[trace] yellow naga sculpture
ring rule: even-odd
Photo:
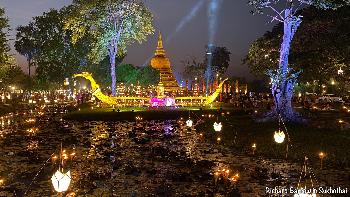
[[[84,78],[89,81],[90,81],[91,85],[92,95],[96,97],[101,101],[104,103],[111,105],[117,105],[119,101],[132,100],[137,100],[150,101],[151,98],[145,97],[117,97],[105,95],[101,90],[99,85],[96,82],[92,76],[92,74],[87,72],[83,72],[79,74],[75,74],[74,77],[80,77]],[[203,97],[174,97],[174,100],[200,100],[204,101],[204,105],[208,105],[215,101],[215,100],[220,93],[224,82],[228,79],[224,79],[219,85],[213,94],[209,96]]]

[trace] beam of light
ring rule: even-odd
[[[221,3],[222,5],[223,0],[210,0],[210,3],[208,8],[208,12],[209,28],[209,44],[214,44],[216,34],[218,18],[218,12],[220,8]]]
[[[207,57],[208,63],[207,61],[206,78],[206,95],[210,94],[209,93],[209,82],[212,76],[212,65],[213,53],[215,38],[217,30],[218,18],[218,13],[223,0],[210,0],[207,13],[208,17],[209,26],[208,27],[209,40],[208,45]]]
[[[205,1],[206,0],[201,0],[196,4],[195,4],[189,13],[184,17],[182,19],[178,25],[177,25],[175,30],[171,33],[165,41],[165,44],[170,42],[174,36],[182,30],[185,26],[186,25],[195,17],[202,6],[204,5]],[[148,65],[150,60],[153,56],[153,55],[148,58],[147,59],[141,66],[142,67],[144,67]]]
[[[185,16],[176,27],[175,31],[169,36],[168,37],[166,41],[167,42],[168,42],[179,32],[185,27],[185,25],[189,23],[197,14],[200,9],[204,4],[205,1],[204,0],[200,0],[191,10],[190,13]]]

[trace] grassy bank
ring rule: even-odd
[[[214,113],[219,109],[187,109],[181,108],[183,109],[174,109],[170,110],[166,109],[157,109],[157,110],[145,108],[143,109],[139,108],[127,109],[124,108],[118,112],[117,110],[113,111],[112,109],[108,110],[104,109],[89,110],[85,110],[75,111],[68,114],[64,117],[65,119],[82,121],[87,120],[112,121],[119,121],[123,120],[134,121],[137,116],[142,117],[143,120],[161,120],[178,119],[181,117],[187,118],[189,114],[193,117],[201,116],[201,114],[206,113]]]
[[[134,121],[136,116],[141,116],[145,120],[158,120],[177,119],[181,117],[188,117],[189,115],[194,116],[200,116],[204,113],[214,113],[220,109],[225,110],[231,110],[230,106],[227,106],[218,104],[211,107],[181,107],[177,108],[171,107],[167,108],[167,107],[154,108],[144,107],[126,107],[118,108],[104,107],[98,108],[86,105],[82,105],[77,107],[74,111],[72,111],[64,117],[65,119],[82,121],[85,120],[111,121],[112,120],[125,120]]]

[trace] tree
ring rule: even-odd
[[[0,69],[0,79],[1,83],[0,84],[3,88],[8,86],[11,85],[24,88],[27,87],[29,79],[28,78],[23,72],[21,68],[19,66],[15,65],[7,65],[5,66],[1,66]]]
[[[9,30],[9,26],[7,17],[5,15],[5,10],[1,8],[0,9],[0,86],[16,85],[17,86],[21,84],[26,81],[25,75],[24,74],[20,67],[15,64],[15,61],[13,57],[9,54],[10,50],[7,37]]]
[[[213,47],[210,50],[207,45],[207,51],[211,50],[210,55],[211,57],[211,66],[213,74],[222,76],[226,71],[229,65],[230,61],[230,57],[231,51],[230,53],[226,47],[211,46]],[[209,59],[208,55],[205,56],[204,64],[207,65],[208,65]]]
[[[0,66],[4,66],[12,63],[11,60],[12,59],[10,55],[9,54],[10,49],[8,43],[7,35],[9,31],[9,28],[8,19],[5,14],[5,10],[2,8],[0,8]]]
[[[98,83],[106,87],[111,85],[110,84],[111,79],[110,75],[107,75],[105,74],[110,72],[110,69],[109,58],[106,56],[102,61],[97,64],[95,64],[91,62],[87,65],[82,68],[83,70],[81,71],[86,72],[88,72],[93,73],[94,77]],[[126,54],[125,53],[123,54],[118,54],[117,58],[116,59],[116,64],[120,64],[123,60],[125,58]]]
[[[225,73],[227,68],[228,68],[230,59],[230,54],[231,54],[227,49],[226,47],[218,47],[211,44],[211,45],[206,46],[206,54],[204,64],[207,65],[206,70],[204,74],[206,79],[206,94],[208,94],[209,88],[209,82],[214,79],[214,76],[217,76]]]
[[[137,75],[137,81],[138,81],[140,85],[145,86],[152,85],[156,85],[158,84],[160,79],[159,76],[160,74],[158,70],[153,68],[149,65],[141,68],[139,68],[139,71]]]
[[[116,73],[118,77],[118,78],[117,82],[124,83],[129,85],[130,84],[134,84],[137,80],[137,76],[138,68],[131,64],[125,64],[118,66],[116,69]]]
[[[112,95],[116,95],[116,58],[117,54],[126,50],[126,46],[135,41],[141,42],[145,40],[147,35],[151,34],[154,30],[152,24],[153,18],[151,12],[147,9],[143,3],[136,0],[73,0],[74,12],[66,23],[66,29],[72,30],[72,41],[75,43],[87,33],[91,31],[96,40],[93,49],[90,54],[90,58],[97,62],[101,61],[108,54],[111,69],[112,89]]]
[[[33,37],[34,33],[35,35],[34,25],[31,21],[27,26],[19,26],[17,29],[16,39],[14,47],[18,53],[26,57],[28,64],[28,75],[31,76],[31,67],[33,62],[32,61],[38,48],[37,45],[36,41]]]
[[[125,64],[117,67],[116,70],[118,77],[118,81],[127,85],[135,84],[139,84],[143,86],[153,85],[157,85],[159,81],[159,71],[155,69],[150,66],[141,67],[137,67],[133,65],[129,64]]]
[[[37,75],[35,81],[39,87],[45,84],[50,84],[54,86],[62,83],[64,79],[71,76],[75,73],[85,70],[90,63],[87,56],[91,49],[90,45],[91,45],[93,39],[90,34],[85,34],[83,39],[77,42],[73,45],[71,41],[71,32],[64,29],[65,20],[71,11],[71,7],[65,7],[60,10],[56,10],[52,9],[41,16],[34,17],[32,22],[25,26],[21,26],[17,28],[17,35],[15,43],[15,47],[18,52],[23,55],[26,56],[30,66],[33,61],[35,61],[37,67],[36,72]]]
[[[341,68],[345,73],[350,73],[350,67],[348,65],[350,61],[350,35],[348,29],[350,29],[350,10],[348,6],[335,10],[319,10],[313,7],[309,7],[302,10],[303,22],[300,26],[299,30],[295,35],[291,48],[289,59],[289,64],[292,69],[303,71],[298,79],[299,83],[309,84],[316,81],[320,84],[326,84],[332,79],[339,78],[337,70]],[[281,40],[283,32],[283,28],[282,24],[278,24],[270,31],[266,33],[252,44],[246,57],[243,62],[248,65],[252,73],[259,75],[263,75],[267,70],[272,69],[278,62],[278,50]],[[316,38],[319,42],[314,42]]]
[[[219,47],[212,45],[206,47],[206,54],[203,62],[199,62],[195,57],[191,57],[181,62],[184,66],[185,70],[184,69],[183,75],[184,79],[191,81],[196,77],[199,81],[206,80],[207,84],[207,88],[210,81],[213,80],[214,76],[219,76],[217,75],[223,76],[226,71],[229,65],[230,61],[230,53],[226,47]]]
[[[276,105],[269,115],[272,117],[276,117],[280,116],[289,121],[300,121],[301,119],[299,115],[294,110],[292,106],[292,100],[294,87],[297,81],[297,79],[301,71],[294,71],[289,65],[289,56],[292,41],[302,21],[302,16],[297,12],[301,6],[308,5],[323,9],[327,9],[331,8],[335,9],[345,3],[345,1],[341,1],[337,2],[329,0],[307,0],[309,1],[301,0],[252,0],[248,2],[254,7],[253,13],[263,13],[263,10],[267,9],[272,11],[273,15],[271,15],[271,22],[277,21],[283,23],[283,32],[282,43],[279,51],[278,70],[271,69],[266,72],[271,79],[271,90]],[[283,2],[285,3],[284,9],[278,10],[279,5],[278,4]]]
[[[202,63],[204,62],[200,62],[194,57],[189,57],[189,58],[181,62],[184,66],[184,71],[182,74],[184,79],[190,81],[196,78],[201,81],[202,80],[204,80],[204,77],[206,68],[206,64]]]

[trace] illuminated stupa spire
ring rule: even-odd
[[[163,47],[163,42],[161,32],[159,32],[158,43],[157,48],[155,54],[157,56],[165,56],[165,51]]]
[[[155,52],[155,56],[152,58],[150,63],[153,68],[156,69],[160,72],[160,82],[165,85],[164,86],[165,92],[169,93],[174,92],[176,92],[179,88],[176,80],[174,76],[171,68],[171,64],[170,59],[166,57],[166,53],[163,44],[162,35],[159,31],[158,42],[157,47]]]

